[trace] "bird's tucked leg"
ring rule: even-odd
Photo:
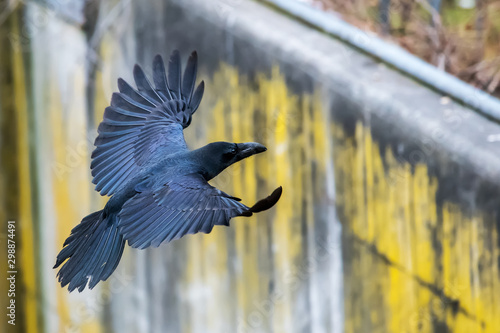
[[[260,200],[256,203],[250,208],[241,215],[244,216],[250,216],[254,213],[256,213],[267,210],[274,206],[277,203],[281,196],[282,192],[282,187],[280,186],[273,191],[272,194],[265,198]]]

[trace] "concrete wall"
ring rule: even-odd
[[[72,7],[65,2],[26,3],[15,8],[0,27],[3,48],[0,52],[1,77],[1,152],[2,236],[8,219],[16,220],[19,262],[18,325],[7,332],[496,332],[500,326],[498,210],[499,144],[495,141],[499,126],[361,53],[260,3],[246,0],[141,1],[106,1]],[[154,250],[127,250],[115,274],[97,290],[71,295],[57,285],[52,265],[56,254],[72,227],[88,213],[101,208],[105,202],[91,187],[89,165],[95,130],[120,76],[130,81],[132,65],[138,61],[150,74],[152,57],[157,53],[167,56],[174,49],[180,49],[185,58],[195,48],[200,56],[200,77],[206,81],[206,95],[186,135],[191,148],[213,141],[259,141],[270,150],[225,172],[212,183],[249,203],[281,184],[285,195],[275,209],[248,219],[236,218],[230,228],[217,228],[212,234],[190,236]]]

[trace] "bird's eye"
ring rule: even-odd
[[[231,149],[230,153],[234,155],[237,153],[237,147],[235,146]]]

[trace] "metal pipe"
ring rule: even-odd
[[[285,0],[261,0],[331,35],[392,66],[425,84],[454,99],[474,109],[487,117],[500,122],[500,100],[479,89],[475,88],[453,76],[438,69],[406,51],[398,46],[371,35],[347,23],[332,15],[297,1]]]

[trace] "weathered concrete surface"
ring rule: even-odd
[[[2,33],[16,32],[22,36],[22,26],[44,12],[52,18],[36,27],[37,34],[12,42],[11,48],[1,51],[2,68],[11,68],[1,82],[14,82],[14,88],[2,84],[2,129],[13,120],[17,159],[10,164],[3,161],[12,151],[2,142],[2,194],[17,184],[6,210],[24,226],[20,235],[23,256],[22,331],[157,332],[174,331],[219,332],[495,332],[500,327],[498,221],[499,144],[493,142],[499,126],[343,44],[256,2],[244,0],[223,1],[171,0],[167,2],[107,1],[84,9],[89,19],[81,28],[77,13],[70,15],[32,3],[25,4],[2,28]],[[89,154],[96,127],[120,76],[130,81],[132,65],[137,61],[150,73],[150,62],[157,52],[166,56],[177,47],[185,57],[193,48],[199,52],[201,78],[207,82],[206,95],[186,136],[192,148],[214,140],[263,142],[269,151],[223,174],[213,184],[250,202],[283,184],[285,193],[276,209],[249,219],[236,219],[230,228],[220,228],[211,234],[191,236],[158,249],[142,251],[128,250],[112,279],[97,290],[69,296],[56,285],[50,262],[73,226],[90,211],[101,208],[104,202],[90,187]],[[6,110],[14,110],[17,118],[6,121]]]

